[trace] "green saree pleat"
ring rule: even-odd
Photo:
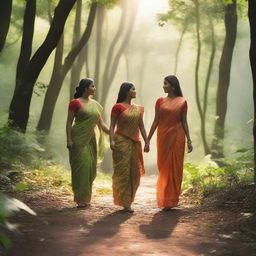
[[[76,116],[75,124],[73,125],[71,134],[73,143],[73,148],[70,152],[70,162],[72,174],[72,187],[74,194],[74,201],[79,204],[88,204],[91,200],[92,190],[92,186],[93,182],[96,177],[98,156],[97,155],[99,151],[103,152],[102,148],[102,144],[97,143],[104,141],[101,139],[96,140],[95,130],[97,122],[99,117],[100,105],[94,101],[93,101],[92,105],[84,111],[80,111]],[[100,131],[100,138],[102,132]]]

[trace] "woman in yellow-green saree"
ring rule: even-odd
[[[100,156],[99,153],[102,151],[104,144],[102,131],[109,133],[109,130],[103,122],[101,118],[102,107],[98,102],[92,99],[96,89],[92,79],[82,79],[76,88],[76,92],[73,99],[69,104],[68,116],[66,125],[67,141],[67,147],[69,150],[69,159],[71,167],[72,177],[72,187],[74,194],[74,200],[77,204],[77,208],[83,208],[89,206],[91,200],[92,186],[94,180],[96,176],[97,162]],[[97,126],[99,129],[99,137],[96,141],[95,130]]]
[[[113,107],[111,114],[110,137],[110,146],[113,152],[113,165],[114,171],[112,179],[113,195],[115,204],[124,208],[124,211],[132,212],[131,205],[134,200],[136,192],[140,182],[140,176],[145,173],[144,165],[143,161],[142,148],[140,140],[140,131],[145,142],[145,150],[146,152],[148,143],[143,121],[143,117],[144,107],[132,104],[131,105],[131,100],[136,97],[136,91],[133,84],[125,81],[121,86],[119,92],[117,102]]]

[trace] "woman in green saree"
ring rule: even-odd
[[[148,143],[147,137],[143,121],[143,117],[144,107],[132,104],[131,105],[131,100],[136,97],[136,91],[133,83],[126,82],[121,85],[118,96],[117,103],[113,106],[111,114],[110,137],[110,146],[113,151],[113,165],[114,171],[112,179],[113,195],[115,204],[124,207],[124,211],[132,212],[131,205],[134,200],[136,192],[140,182],[140,176],[144,175],[145,171],[144,167],[141,142],[139,134],[141,133],[145,143],[145,151],[147,151]]]
[[[103,135],[102,131],[109,133],[109,130],[103,122],[101,117],[102,107],[97,101],[92,99],[96,89],[92,79],[82,79],[76,88],[76,92],[73,99],[69,104],[68,116],[66,125],[67,141],[67,147],[69,150],[69,158],[72,174],[72,187],[74,194],[74,200],[77,204],[78,208],[86,207],[90,205],[92,190],[92,185],[96,175],[97,161],[104,145]],[[96,139],[95,130],[97,126],[99,129],[99,137],[98,142]]]

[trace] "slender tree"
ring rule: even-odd
[[[102,95],[106,95],[105,96],[101,98],[101,102],[104,107],[106,102],[107,97],[106,96],[108,93],[111,87],[111,85],[113,81],[116,74],[120,59],[123,53],[128,45],[134,26],[135,22],[135,18],[137,13],[137,9],[138,5],[136,1],[132,1],[131,5],[129,9],[130,14],[126,32],[119,48],[116,53],[115,57],[113,58],[112,65],[110,65],[106,79],[103,80],[106,85],[108,85],[102,88]]]
[[[104,6],[100,5],[99,6],[97,12],[97,17],[96,36],[96,55],[95,60],[94,79],[95,85],[97,86],[100,84],[101,62],[102,42],[103,32],[103,26],[105,15],[105,10]],[[95,98],[98,98],[98,90],[96,90],[96,93]]]
[[[160,25],[162,25],[169,20],[173,20],[179,28],[181,32],[175,56],[174,74],[176,74],[178,65],[179,55],[181,46],[185,33],[192,32],[191,29],[195,25],[197,49],[195,68],[195,97],[200,119],[200,128],[204,151],[205,155],[210,153],[210,148],[207,140],[206,129],[207,110],[208,98],[208,93],[215,55],[216,49],[214,25],[214,19],[217,19],[214,15],[219,8],[219,4],[215,2],[209,1],[192,0],[189,2],[185,2],[174,0],[169,0],[171,10],[166,14],[160,15]],[[202,71],[199,70],[202,68],[202,49],[203,43],[206,43],[210,48],[209,64],[206,73],[206,78],[203,86],[201,77]],[[206,26],[206,21],[208,21]]]
[[[99,96],[100,101],[102,102],[102,99],[105,98],[106,95],[102,90],[104,87],[106,91],[107,90],[106,86],[109,86],[107,82],[109,75],[110,70],[112,63],[115,48],[124,30],[125,23],[127,16],[127,10],[128,12],[127,5],[127,1],[123,0],[121,3],[122,13],[118,28],[115,35],[112,40],[110,46],[108,50],[108,53],[106,58],[105,67],[101,81],[100,87],[102,92],[101,93]]]
[[[250,40],[251,40],[249,53],[251,66],[253,82],[253,92],[254,112],[253,135],[254,143],[254,182],[256,185],[256,1],[254,0],[248,0],[248,14],[250,26]]]
[[[0,17],[0,53],[1,53],[4,47],[4,46],[9,29],[11,19],[12,5],[12,0],[1,0]]]
[[[177,74],[178,66],[179,57],[182,44],[184,36],[186,32],[188,25],[188,21],[187,18],[184,22],[182,32],[181,32],[177,48],[175,55],[175,59],[174,72],[175,76]]]
[[[80,53],[72,66],[71,70],[70,85],[70,99],[74,98],[73,97],[75,87],[78,83],[80,78],[81,71],[84,63],[83,62],[83,57],[82,53]],[[82,0],[77,0],[76,8],[76,12],[74,25],[73,36],[72,44],[72,48],[74,48],[79,41],[79,40],[81,36],[81,27],[82,7]]]
[[[76,1],[77,0],[60,0],[56,8],[52,23],[49,30],[47,35],[44,41],[32,58],[26,67],[22,75],[21,79],[17,88],[14,93],[10,106],[9,113],[9,125],[16,128],[25,133],[29,117],[29,111],[33,90],[36,81],[41,71],[44,66],[50,55],[57,45],[63,32],[64,26],[67,18],[70,12]]]
[[[85,73],[87,77],[88,77],[92,76],[89,74],[91,74],[90,69],[88,56],[89,50],[89,46],[87,43],[84,48],[84,52],[85,66]]]
[[[225,16],[224,20],[225,24],[225,39],[222,53],[219,65],[219,78],[217,91],[216,102],[216,118],[214,132],[214,139],[212,143],[211,151],[213,159],[219,159],[224,157],[223,143],[225,132],[225,120],[227,109],[227,96],[230,83],[230,76],[232,60],[233,52],[235,44],[237,31],[237,0],[232,0],[232,3],[228,3],[225,7]]]
[[[82,49],[87,43],[90,37],[95,18],[97,6],[97,2],[91,3],[87,24],[82,36],[79,41],[74,48],[70,51],[60,69],[59,74],[54,84],[50,84],[46,92],[42,111],[39,122],[37,128],[39,130],[43,130],[47,131],[50,129],[54,110],[60,90],[64,80],[67,74],[75,60],[78,55]]]

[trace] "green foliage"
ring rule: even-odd
[[[4,163],[12,166],[16,166],[20,164],[25,164],[29,165],[33,164],[34,160],[39,157],[39,152],[41,155],[44,150],[41,145],[38,144],[36,140],[32,135],[26,136],[19,132],[15,131],[11,129],[6,126],[0,127],[0,163]]]
[[[94,2],[95,2],[107,8],[111,8],[113,7],[118,3],[119,3],[120,0],[88,0],[89,4],[93,3]]]
[[[27,189],[31,189],[35,190],[46,189],[48,190],[53,189],[59,189],[68,194],[72,194],[70,179],[70,174],[63,166],[54,164],[50,164],[46,162],[45,163],[41,162],[42,165],[40,169],[31,169],[22,173],[21,182],[21,183],[25,185]]]
[[[205,197],[209,195],[218,191],[223,188],[230,188],[242,185],[243,184],[249,184],[253,182],[253,170],[252,151],[243,149],[239,149],[235,152],[241,154],[234,160],[226,161],[225,167],[219,167],[211,165],[198,165],[190,163],[185,163],[184,173],[183,190],[185,194],[191,192],[196,194],[200,197]]]
[[[1,232],[0,233],[0,244],[5,248],[9,248],[11,244],[11,242],[8,236]]]
[[[71,174],[64,166],[57,164],[49,158],[51,157],[35,138],[35,135],[27,134],[25,135],[16,131],[14,131],[5,126],[0,129],[0,149],[1,153],[0,158],[0,168],[2,179],[0,180],[9,182],[8,190],[13,183],[20,182],[13,186],[13,190],[17,192],[28,196],[35,193],[43,191],[49,191],[57,196],[62,195],[70,198],[73,195],[71,185]],[[25,210],[31,214],[35,214],[30,208],[17,199],[9,198],[0,192],[0,244],[4,247],[9,247],[11,243],[6,233],[7,230],[12,231],[16,231],[16,226],[7,221],[13,212],[21,210]],[[100,196],[111,193],[111,179],[107,174],[98,173],[98,176],[95,181],[93,189],[93,194],[96,196]],[[42,134],[41,138],[42,142],[44,137]]]
[[[55,164],[50,164],[46,162],[41,166],[41,169],[33,169],[23,172],[21,176],[22,176],[20,182],[22,183],[18,185],[18,189],[24,189],[36,191],[43,190],[56,190],[67,195],[72,195],[71,178],[71,174],[64,166]],[[102,196],[111,193],[111,178],[109,175],[99,172],[98,171],[97,177],[94,183],[93,188],[93,194],[96,196]]]
[[[160,14],[158,17],[159,21],[159,25],[161,26],[165,25],[169,21],[174,23],[179,28],[184,26],[184,24],[188,24],[190,25],[195,23],[195,9],[193,4],[190,0],[190,2],[184,1],[171,0],[169,1],[170,9],[166,14]]]
[[[22,202],[14,198],[10,198],[0,192],[0,243],[3,247],[8,248],[11,244],[11,242],[7,235],[3,232],[6,230],[12,231],[16,231],[17,229],[16,225],[10,223],[6,220],[13,214],[11,213],[16,212],[22,210],[23,210],[33,215],[37,214],[30,208]]]
[[[66,169],[63,165],[58,164],[52,160],[53,156],[50,151],[45,149],[52,146],[48,144],[47,137],[44,133],[35,135],[27,133],[26,136],[5,126],[0,129],[0,170],[3,182],[10,183],[14,180],[16,182],[20,182],[12,188],[17,191],[22,190],[27,190],[54,189],[58,189],[70,195],[72,195],[70,171]],[[95,182],[94,193],[98,195],[103,195],[111,191],[111,181],[110,177],[99,172]]]
[[[167,13],[158,15],[159,25],[162,26],[169,22],[173,24],[181,31],[187,25],[187,31],[194,33],[194,28],[196,21],[196,10],[194,1],[190,0],[183,1],[175,0],[169,0],[170,9]],[[211,32],[209,28],[209,16],[213,21],[215,27],[219,22],[223,23],[224,15],[224,7],[229,4],[232,4],[232,0],[221,0],[215,1],[209,0],[201,1],[203,0],[198,0],[199,7],[200,23],[200,27],[202,39],[206,43],[210,42],[209,37],[211,37]],[[242,0],[237,1],[237,6],[238,16],[243,17],[247,16],[247,1]]]
[[[248,1],[246,0],[236,0],[237,4],[237,9],[239,17],[243,17],[241,18],[247,17],[248,3]],[[223,4],[225,6],[229,5],[233,3],[233,0],[220,0],[221,4]]]
[[[13,191],[18,191],[27,189],[28,187],[28,185],[20,183],[16,185],[15,185],[13,189],[15,190]]]
[[[233,3],[233,1],[231,0],[221,0],[221,2],[225,5],[229,5]]]

